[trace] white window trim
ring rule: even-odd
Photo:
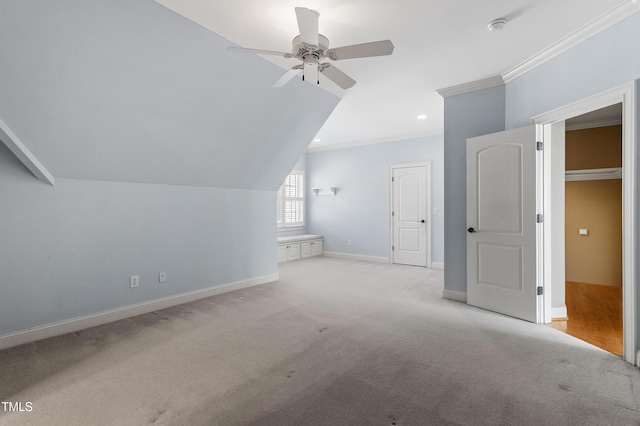
[[[288,198],[299,199],[302,203],[302,222],[297,222],[288,224],[285,222],[281,223],[277,223],[278,230],[283,231],[289,231],[300,230],[305,229],[306,217],[306,190],[305,186],[306,182],[306,177],[304,171],[298,170],[292,170],[287,177],[287,178],[291,175],[300,175],[302,178],[302,197],[290,197]],[[279,204],[284,207],[286,197],[283,196],[282,203],[278,198],[276,202],[276,209]],[[277,192],[277,197],[280,198],[280,190],[285,183],[286,179],[285,180]],[[281,214],[284,221],[284,210]],[[279,215],[277,212],[277,216]]]

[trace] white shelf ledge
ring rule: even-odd
[[[622,168],[603,168],[601,169],[571,170],[565,171],[565,180],[569,181],[602,180],[621,179],[622,177]]]
[[[337,187],[318,187],[316,188],[312,188],[312,191],[317,195],[315,196],[322,195],[335,195],[337,191]]]

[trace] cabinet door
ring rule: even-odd
[[[288,245],[287,254],[287,259],[290,260],[295,260],[300,259],[300,244],[290,244]]]
[[[311,251],[312,251],[311,255],[315,256],[316,255],[322,255],[323,249],[323,242],[322,240],[318,240],[313,242],[312,241]]]
[[[287,245],[278,245],[278,252],[277,261],[280,262],[286,261],[287,259],[288,250]]]
[[[304,258],[312,256],[312,246],[313,242],[303,242],[305,243],[301,243],[301,258]]]

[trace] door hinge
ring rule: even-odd
[[[395,180],[395,179],[393,176],[391,180],[392,180],[393,183]]]
[[[539,295],[543,295],[543,288],[542,286],[538,286],[537,289],[537,293],[538,297]]]
[[[395,246],[392,245],[392,251],[396,250],[395,249]]]
[[[543,142],[538,141],[536,144],[536,150],[538,151],[542,151],[544,149],[544,145]]]
[[[395,212],[392,211],[392,217],[395,216]]]
[[[543,223],[544,217],[543,219],[543,214],[537,214],[536,217],[536,222],[539,223]]]

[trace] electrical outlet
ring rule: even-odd
[[[432,214],[435,215],[439,214],[438,213],[438,209],[437,208],[433,208],[432,210]]]
[[[130,287],[133,288],[139,287],[139,275],[132,275],[134,276],[130,276]]]
[[[163,283],[167,281],[167,276],[166,272],[159,272],[158,277],[160,283]]]
[[[352,245],[352,240],[348,240],[348,246],[351,247]]]

